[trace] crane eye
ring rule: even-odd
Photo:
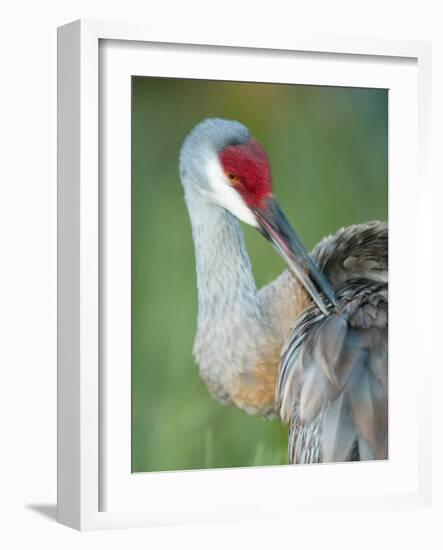
[[[235,186],[239,184],[240,184],[240,179],[237,175],[232,173],[228,173],[228,177],[230,181],[231,184]]]

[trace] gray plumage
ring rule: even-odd
[[[197,126],[185,140],[180,157],[180,173],[190,217],[195,247],[199,307],[194,352],[202,378],[213,396],[221,402],[235,405],[250,414],[280,418],[289,424],[289,458],[292,463],[387,458],[387,276],[388,232],[386,223],[376,222],[344,228],[319,243],[310,255],[336,291],[338,305],[335,311],[329,304],[329,316],[321,313],[298,280],[288,270],[262,290],[257,290],[239,222],[227,208],[206,167],[216,161],[218,151],[229,145],[245,143],[250,137],[248,130],[238,122],[210,119]]]
[[[311,306],[299,317],[282,355],[277,391],[277,396],[281,416],[290,426],[292,445],[290,449],[291,462],[306,462],[304,447],[297,444],[304,431],[315,429],[319,441],[315,455],[309,457],[309,462],[345,461],[353,458],[376,459],[387,458],[387,434],[388,422],[387,399],[388,394],[387,373],[387,284],[363,279],[354,279],[345,283],[337,292],[339,307],[337,312],[326,318]]]
[[[336,290],[339,306],[328,318],[323,315],[311,304],[298,318],[282,353],[277,389],[277,400],[281,418],[290,425],[290,460],[295,463],[355,460],[386,459],[388,455],[388,286],[387,282],[388,264],[388,226],[380,222],[373,222],[368,224],[346,228],[321,242],[313,252],[313,256]],[[314,452],[306,449],[306,439],[315,432]]]

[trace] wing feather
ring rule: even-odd
[[[324,462],[345,461],[349,460],[357,437],[357,431],[350,414],[350,405],[348,395],[342,392],[338,398],[332,402],[330,406],[326,409],[322,419],[322,459]]]
[[[306,451],[306,434],[312,432],[314,425],[319,448],[318,460],[327,462],[351,460],[356,454],[361,459],[387,459],[387,377],[387,284],[363,279],[356,279],[345,283],[337,292],[340,307],[326,318],[312,305],[299,319],[283,351],[277,390],[277,400],[282,418],[290,424],[290,455],[295,463],[303,461],[311,454]],[[311,438],[308,444],[316,446],[315,441]]]

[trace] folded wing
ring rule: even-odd
[[[277,388],[277,401],[282,419],[289,423],[290,430],[289,447],[290,461],[294,463],[386,459],[388,455],[388,288],[386,283],[360,278],[346,281],[337,288],[339,307],[327,317],[320,313],[315,305],[310,306],[298,320],[283,351]]]

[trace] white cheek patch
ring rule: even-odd
[[[240,195],[227,181],[227,179],[219,163],[218,159],[211,159],[207,164],[207,173],[211,188],[210,191],[212,200],[222,207],[228,210],[229,212],[242,221],[254,227],[259,227],[254,215],[244,202]]]

